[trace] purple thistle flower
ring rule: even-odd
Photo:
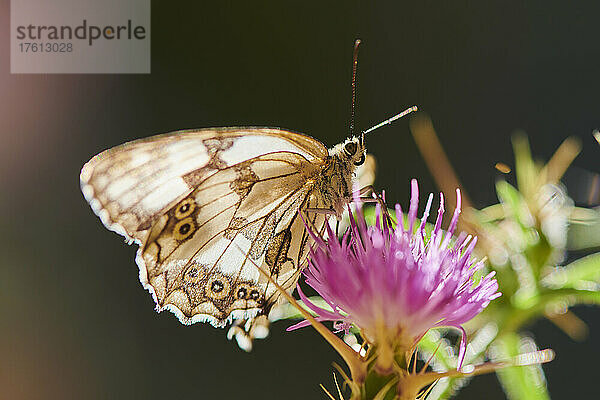
[[[332,310],[326,310],[311,303],[298,285],[299,295],[305,304],[323,321],[336,321],[335,329],[348,331],[351,325],[357,326],[371,343],[390,350],[391,354],[412,348],[429,329],[442,326],[459,328],[462,333],[458,368],[462,364],[466,347],[466,336],[462,325],[479,313],[494,299],[500,296],[493,271],[475,284],[473,274],[483,266],[483,261],[476,262],[471,256],[477,240],[462,233],[451,245],[452,235],[456,229],[461,204],[460,193],[457,189],[457,206],[447,232],[442,231],[441,226],[444,209],[444,199],[441,193],[437,219],[430,238],[426,239],[425,224],[432,204],[433,194],[430,195],[419,227],[415,228],[418,205],[418,184],[414,178],[411,182],[411,198],[408,216],[408,229],[404,228],[402,209],[396,204],[397,227],[393,229],[378,204],[376,226],[367,226],[361,211],[350,217],[351,226],[341,241],[323,239],[309,229],[318,246],[312,250],[308,268],[304,272],[307,283],[318,292]],[[290,330],[309,325],[308,320],[287,328]],[[328,226],[328,238],[335,238],[334,234]]]

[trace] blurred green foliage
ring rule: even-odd
[[[575,304],[600,304],[600,253],[593,253],[565,265],[567,248],[591,250],[600,245],[600,237],[590,237],[580,232],[595,230],[599,225],[600,215],[596,210],[576,207],[560,183],[560,178],[579,150],[578,143],[571,139],[566,140],[548,164],[543,165],[534,161],[526,137],[520,133],[514,137],[516,187],[504,180],[497,181],[496,188],[499,203],[480,210],[466,210],[466,229],[479,236],[478,255],[487,257],[487,268],[496,273],[502,297],[494,301],[467,326],[471,340],[465,363],[479,363],[486,359],[502,361],[537,349],[535,341],[524,332],[524,327],[539,318],[548,318],[575,340],[585,337],[588,327],[568,309]],[[544,373],[540,366],[504,368],[497,371],[498,378],[508,398],[524,400],[549,399]],[[439,383],[427,399],[449,399],[465,383],[455,379]],[[446,368],[457,365],[452,351],[437,351],[434,356],[438,364]],[[419,345],[430,352],[434,342],[429,334]]]

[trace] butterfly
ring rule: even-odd
[[[287,291],[293,290],[308,254],[312,242],[304,224],[321,233],[330,216],[341,217],[346,205],[351,201],[356,169],[366,161],[364,135],[353,136],[330,149],[317,140],[305,135],[281,129],[252,127],[238,127],[178,131],[126,143],[98,154],[83,166],[80,176],[81,188],[85,198],[107,228],[118,233],[139,246],[136,257],[141,284],[153,295],[157,311],[170,310],[185,324],[208,322],[220,328],[233,320],[247,321],[268,313],[280,296],[276,287],[257,270],[257,265]]]

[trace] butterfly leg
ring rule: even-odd
[[[306,208],[305,210],[307,213],[310,212],[318,214],[331,215],[336,215],[336,214],[335,210],[331,209],[313,208]]]
[[[359,189],[359,194],[358,192],[359,197],[368,197],[369,194],[371,194],[375,193],[375,190],[373,185],[368,185]]]
[[[363,203],[378,203],[379,201],[378,199],[370,197],[360,197],[359,200]]]
[[[368,185],[356,191],[354,191],[352,197],[348,199],[348,203],[354,202],[357,200],[363,203],[371,203],[378,202],[379,195],[375,191],[373,185]]]
[[[376,192],[373,185],[369,185],[361,188],[358,192],[358,197],[361,202],[370,203],[375,203],[379,202],[382,206],[385,201],[385,194],[381,194]]]
[[[359,195],[359,201],[366,203],[378,203],[381,207],[382,212],[384,217],[389,225],[391,226],[393,225],[393,221],[388,211],[387,207],[385,203],[385,192],[381,193],[377,193],[372,185],[363,187],[358,193]],[[370,197],[364,196],[368,193],[372,194]]]
[[[385,202],[385,193],[381,194],[376,192],[373,185],[369,185],[362,188],[358,191],[358,197],[361,202],[370,203],[379,203],[383,206]]]

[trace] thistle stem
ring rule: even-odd
[[[264,270],[250,259],[250,260],[256,267],[280,292],[293,306],[297,308],[304,318],[309,321],[314,328],[338,353],[346,363],[350,371],[353,382],[359,384],[363,382],[366,376],[366,362],[363,361],[362,357],[342,340],[316,319],[303,307],[282,287]]]

